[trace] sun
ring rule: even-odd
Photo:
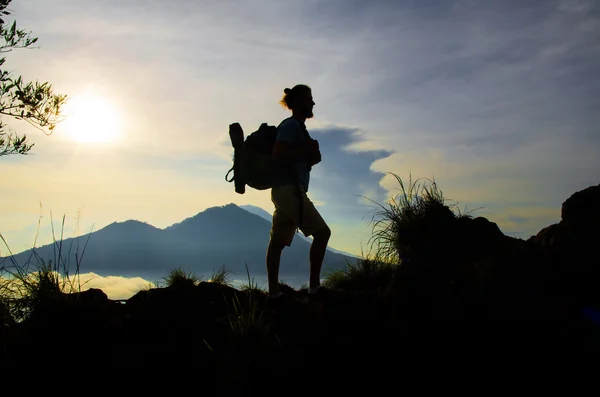
[[[105,97],[94,94],[85,94],[83,95],[74,97],[68,101],[65,105],[62,113],[65,118],[59,125],[60,129],[64,131],[70,139],[84,143],[113,143],[119,140],[122,134],[123,119],[121,114],[113,103]]]

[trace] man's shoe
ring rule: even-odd
[[[277,309],[293,304],[299,304],[302,302],[295,298],[283,293],[279,293],[278,295],[274,296],[269,295],[266,300],[267,304],[267,308],[272,309]]]
[[[320,286],[314,291],[308,290],[308,302],[321,301],[329,297],[336,296],[338,291],[331,289],[322,286]]]

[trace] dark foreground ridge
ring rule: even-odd
[[[283,292],[299,300],[279,307],[271,307],[260,289],[238,290],[224,284],[209,282],[192,283],[141,291],[125,302],[112,301],[98,288],[74,294],[58,294],[41,302],[27,320],[17,323],[6,320],[2,328],[2,359],[12,366],[34,360],[41,367],[67,362],[70,375],[97,366],[102,372],[127,373],[129,381],[159,374],[163,377],[193,372],[195,381],[226,386],[228,392],[252,393],[264,389],[266,383],[303,385],[311,375],[319,378],[319,384],[352,390],[362,384],[384,388],[397,382],[397,375],[409,371],[454,371],[474,367],[487,368],[509,361],[511,368],[542,363],[559,368],[570,366],[574,359],[583,362],[600,353],[600,263],[598,259],[600,184],[575,194],[562,205],[562,222],[544,229],[527,241],[503,235],[496,225],[481,217],[449,222],[442,235],[436,246],[421,247],[419,257],[397,266],[362,266],[364,283],[340,283],[317,299],[307,300],[307,292],[282,285]],[[379,275],[389,270],[388,277],[378,279]]]

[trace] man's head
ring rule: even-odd
[[[316,104],[313,100],[311,88],[306,85],[300,84],[293,87],[292,89],[288,88],[284,88],[284,95],[280,103],[285,107],[292,111],[294,115],[305,118],[313,118],[313,106]]]

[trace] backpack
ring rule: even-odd
[[[235,182],[235,191],[240,194],[245,194],[245,184],[257,190],[264,190],[272,188],[282,173],[282,166],[272,160],[272,152],[274,147],[277,134],[277,127],[262,122],[258,130],[253,132],[240,144],[234,146],[234,153],[233,166],[227,173],[225,177],[227,182]],[[229,179],[229,174],[233,171],[233,175]],[[237,138],[243,139],[243,131],[242,136]],[[232,136],[232,145],[234,141]]]

